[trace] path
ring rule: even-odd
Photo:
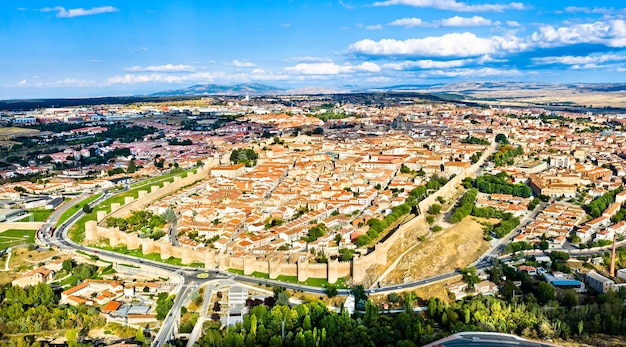
[[[7,257],[6,264],[5,262],[5,267],[4,271],[6,271],[13,270],[9,268],[9,264],[11,259],[12,253],[12,251],[10,247],[7,251],[8,256]]]
[[[20,244],[7,248],[7,250],[6,251],[8,255],[7,258],[5,265],[5,269],[0,271],[9,271],[13,270],[9,267],[9,265],[12,255],[12,250],[15,248],[27,246],[27,244]]]

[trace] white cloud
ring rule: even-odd
[[[404,26],[405,28],[418,27],[459,27],[482,26],[490,26],[494,23],[490,20],[480,16],[466,17],[456,16],[440,20],[435,20],[431,22],[427,22],[415,17],[398,19],[391,22],[387,25],[394,26]]]
[[[544,47],[552,47],[584,43],[590,43],[603,44],[612,47],[626,47],[626,22],[623,20],[612,20],[605,22],[601,22],[577,24],[556,28],[552,26],[544,26],[540,27],[539,32],[532,33],[532,39],[537,46]]]
[[[433,60],[425,60],[409,61],[389,63],[382,66],[384,68],[395,70],[404,70],[413,68],[428,69],[444,69],[456,67],[460,67],[469,63],[474,60],[468,59],[462,59],[460,60],[437,61]]]
[[[20,81],[20,83],[19,81],[17,85],[19,86],[23,86],[27,85],[27,81],[28,80],[24,79]]]
[[[353,5],[349,4],[346,3],[340,0],[337,2],[343,7],[346,9],[353,9],[354,7]]]
[[[492,25],[492,21],[484,18],[480,16],[466,17],[455,16],[453,17],[441,20],[441,27],[457,27],[478,26],[488,26]]]
[[[388,1],[377,2],[372,5],[375,6],[380,6],[403,5],[426,8],[433,8],[441,10],[445,10],[461,12],[501,12],[505,10],[523,10],[527,8],[523,3],[517,2],[513,2],[506,4],[489,4],[471,5],[453,0],[386,0]]]
[[[519,22],[515,21],[506,21],[506,23],[508,26],[515,27],[519,27],[522,25]]]
[[[306,62],[331,62],[333,61],[329,58],[320,57],[308,56],[303,56],[299,57],[295,57],[284,59],[282,60],[285,62],[293,63]]]
[[[132,72],[158,72],[171,73],[192,72],[196,70],[193,66],[180,64],[179,65],[167,64],[164,65],[150,66],[141,67],[143,66],[135,66],[125,69],[125,71]]]
[[[614,11],[613,10],[609,8],[600,8],[596,7],[592,8],[586,7],[569,6],[564,9],[564,12],[575,14],[575,13],[596,14],[610,14]]]
[[[424,26],[426,23],[419,18],[412,17],[410,18],[403,18],[395,20],[389,23],[388,25],[393,26],[405,26],[403,27],[409,28],[419,26]]]
[[[237,67],[253,67],[257,66],[255,64],[248,61],[241,61],[236,59],[232,61],[232,65],[233,65]]]
[[[70,9],[66,9],[60,6],[54,7],[48,7],[40,9],[43,12],[57,12],[57,17],[62,18],[69,18],[99,14],[115,12],[119,11],[118,9],[112,6],[104,6],[96,7],[89,9],[80,8]]]
[[[385,39],[378,41],[374,41],[370,39],[365,39],[351,44],[349,48],[352,52],[369,55],[389,56],[394,55],[421,56],[446,57],[467,57],[499,53],[503,51],[513,52],[525,49],[527,45],[518,38],[512,35],[506,36],[495,36],[488,38],[481,38],[472,33],[466,32],[464,33],[452,33],[441,36],[434,36],[416,39],[399,40],[391,39]]]
[[[600,64],[609,62],[622,61],[626,60],[626,56],[619,55],[613,54],[604,54],[600,55],[578,56],[553,56],[547,57],[533,58],[533,61],[538,64],[552,64],[575,65]]]
[[[330,62],[324,63],[301,63],[294,66],[285,68],[285,71],[292,74],[313,75],[334,75],[361,72],[380,72],[380,67],[376,63],[368,62],[364,62],[358,65],[353,65],[349,63],[341,65]]]
[[[195,81],[213,81],[215,78],[223,76],[222,74],[209,72],[198,72],[191,74],[171,74],[163,73],[141,74],[127,74],[119,76],[114,76],[106,80],[106,84],[134,84],[160,82],[169,83],[181,83]]]
[[[462,69],[442,70],[436,70],[428,71],[427,75],[433,76],[452,77],[480,77],[503,76],[514,76],[521,75],[520,71],[516,69],[507,69],[485,68],[474,69],[468,68],[460,68]]]
[[[366,30],[382,30],[383,28],[383,26],[379,24],[375,25],[370,25],[365,27]]]

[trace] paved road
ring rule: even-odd
[[[499,333],[473,332],[460,332],[427,345],[424,347],[434,347],[441,346],[450,347],[481,346],[505,347],[509,346],[526,347],[545,347],[556,346],[556,345],[523,339],[523,338],[513,335]]]

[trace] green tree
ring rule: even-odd
[[[276,305],[281,305],[288,306],[289,304],[289,297],[287,293],[283,291],[284,292],[279,293],[276,298]]]
[[[330,298],[331,298],[337,295],[338,293],[337,285],[328,283],[330,284],[327,284],[325,289],[326,295]]]
[[[78,341],[79,337],[79,333],[78,329],[68,329],[65,334],[65,336],[67,343],[68,347],[77,347],[79,346]]]
[[[537,299],[539,303],[543,305],[548,303],[550,301],[555,299],[556,297],[555,289],[548,283],[543,281],[539,283],[537,291]]]
[[[509,301],[511,300],[518,290],[517,286],[511,281],[510,280],[506,280],[503,285],[502,287],[501,294]]]
[[[479,282],[480,280],[477,274],[477,268],[473,266],[469,266],[471,267],[466,267],[461,269],[461,273],[464,281],[468,284],[468,287],[473,288],[473,286]]]
[[[134,160],[135,159],[131,159],[128,163],[126,172],[129,173],[133,173],[137,171],[137,166]]]
[[[143,344],[146,342],[146,338],[144,334],[143,328],[138,328],[136,332],[135,341],[141,343],[139,344]]]
[[[497,142],[501,144],[509,144],[509,142],[506,136],[506,135],[500,133],[496,135],[495,140]]]
[[[578,296],[574,290],[571,289],[566,291],[564,296],[563,303],[566,307],[570,308],[570,309],[578,305],[579,301],[579,300]]]
[[[432,215],[438,215],[441,211],[442,206],[438,204],[434,204],[430,206],[428,210],[428,213]]]

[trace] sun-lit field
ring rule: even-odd
[[[454,225],[450,228],[434,234],[416,247],[403,258],[398,265],[380,285],[387,285],[413,281],[454,270],[469,265],[489,249],[489,243],[483,239],[482,226],[472,217],[467,217],[459,223]]]

